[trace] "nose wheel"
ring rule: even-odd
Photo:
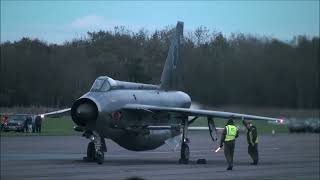
[[[96,157],[95,146],[93,142],[89,142],[87,148],[87,156],[83,158],[83,160],[91,162],[96,161]]]
[[[92,141],[88,143],[87,152],[87,157],[84,157],[83,159],[88,162],[94,162],[94,161],[98,163],[98,164],[102,164],[104,161],[104,152],[106,152],[107,151],[105,143],[104,138],[100,136],[100,135],[93,131],[90,137],[88,138]]]
[[[98,164],[102,164],[104,161],[104,152],[100,150],[99,149],[96,153],[96,160]]]

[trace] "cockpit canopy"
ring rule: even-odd
[[[134,89],[153,90],[159,90],[159,86],[155,85],[138,83],[128,82],[113,80],[112,78],[105,76],[101,76],[97,78],[93,84],[90,90],[92,92],[105,92],[109,91],[113,89]]]
[[[95,92],[104,92],[108,91],[113,87],[111,86],[115,86],[115,84],[116,84],[114,80],[106,76],[100,76],[102,77],[98,77],[93,84],[90,90],[90,91]]]

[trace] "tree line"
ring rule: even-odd
[[[235,105],[265,107],[304,108],[311,109],[319,108],[319,37],[295,36],[289,43],[270,37],[262,37],[239,33],[226,37],[220,32],[212,31],[201,25],[192,32],[185,33],[180,50],[180,64],[182,68],[183,86],[182,90],[190,94],[193,100],[213,106]],[[86,37],[67,41],[62,44],[51,44],[37,39],[23,38],[18,41],[1,43],[0,82],[0,106],[24,106],[37,105],[55,107],[70,106],[74,100],[89,90],[96,77],[106,75],[118,80],[140,82],[144,83],[159,84],[161,74],[170,44],[170,39],[172,32],[171,27],[149,32],[143,29],[137,32],[130,31],[124,27],[116,27],[111,30],[103,30],[95,32],[88,32]]]

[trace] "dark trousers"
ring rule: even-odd
[[[224,154],[228,164],[228,167],[233,167],[233,160],[235,145],[235,140],[231,140],[233,141],[225,141],[224,144]]]
[[[36,125],[36,131],[37,133],[41,133],[41,125]]]
[[[254,163],[258,163],[259,158],[258,153],[258,144],[257,143],[253,145],[255,146],[249,145],[248,148],[248,153],[252,159]]]

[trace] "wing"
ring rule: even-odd
[[[188,130],[195,131],[208,131],[209,129],[209,127],[202,127],[204,126],[198,127],[194,126],[190,126],[189,125]],[[222,130],[225,128],[219,127],[214,128],[218,130]]]
[[[41,114],[39,115],[43,118],[46,117],[57,118],[63,116],[69,116],[70,114],[71,108],[68,108],[64,109],[48,113]]]
[[[236,113],[230,112],[217,111],[205,110],[182,108],[167,107],[159,106],[146,105],[138,104],[128,104],[123,107],[123,109],[128,110],[147,111],[151,112],[149,111],[155,112],[155,111],[159,112],[160,111],[172,113],[180,113],[187,116],[211,117],[228,118],[242,119],[251,120],[272,121],[276,122],[280,122],[281,120],[282,119],[259,116],[243,114]]]

